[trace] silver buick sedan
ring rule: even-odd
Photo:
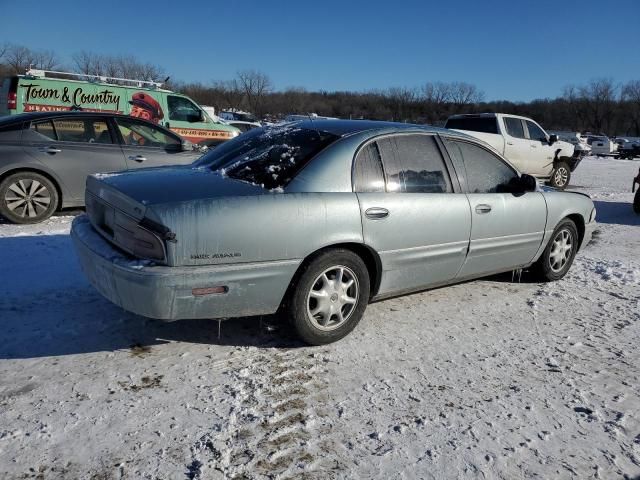
[[[324,344],[343,338],[359,323],[369,302],[501,272],[530,267],[544,281],[558,280],[566,274],[578,250],[590,241],[595,222],[595,208],[590,198],[583,194],[540,189],[532,177],[521,174],[487,145],[458,132],[412,125],[379,122],[326,120],[299,122],[276,127],[256,129],[213,150],[192,165],[150,169],[88,177],[86,192],[87,215],[75,219],[71,233],[84,271],[96,289],[113,302],[134,313],[158,319],[223,318],[284,313],[303,340],[311,344]]]

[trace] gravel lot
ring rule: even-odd
[[[0,322],[0,478],[78,479],[341,478],[576,478],[640,478],[640,217],[632,214],[630,186],[640,162],[589,158],[576,170],[571,187],[592,195],[598,210],[599,230],[593,243],[581,252],[566,279],[556,283],[513,282],[510,274],[371,304],[358,328],[342,342],[321,348],[303,347],[283,331],[269,332],[256,318],[223,322],[219,339],[217,321],[187,321],[165,324],[128,314],[102,298],[83,279],[67,236],[72,216],[58,216],[41,225],[17,226],[0,222]]]

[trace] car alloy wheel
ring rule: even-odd
[[[341,248],[332,248],[318,253],[301,264],[291,283],[283,305],[292,325],[301,339],[311,345],[321,345],[334,342],[344,337],[355,328],[362,318],[370,297],[370,281],[369,272],[362,258],[353,251]]]
[[[52,199],[51,194],[46,186],[35,179],[19,179],[9,185],[4,197],[4,201],[7,208],[12,214],[18,217],[30,220],[36,219],[44,214],[49,209]]]
[[[52,181],[45,176],[35,172],[17,172],[3,179],[0,185],[0,215],[15,223],[22,224],[38,223],[50,217],[58,206],[59,195],[56,187]]]
[[[340,265],[330,267],[317,276],[307,296],[307,314],[312,324],[320,330],[327,331],[335,330],[345,323],[353,313],[357,303],[359,291],[359,285],[357,277],[351,269],[345,266]]]
[[[554,177],[553,181],[554,185],[560,188],[564,187],[568,181],[569,174],[566,168],[561,166],[556,169],[554,173]]]
[[[557,233],[552,242],[551,250],[549,256],[549,266],[553,272],[557,273],[562,271],[565,266],[570,260],[572,258],[574,245],[575,244],[572,233],[567,229],[562,229]]]

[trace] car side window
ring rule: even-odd
[[[529,134],[529,138],[532,140],[546,141],[547,137],[540,127],[539,127],[534,123],[530,121],[526,121],[527,127]]]
[[[183,97],[168,95],[167,100],[170,120],[190,122],[199,122],[201,117],[200,109],[191,101]]]
[[[67,142],[111,144],[112,140],[106,120],[81,118],[79,119],[57,119],[53,121],[54,126],[59,141]]]
[[[162,148],[176,148],[181,144],[181,140],[152,125],[127,118],[116,118],[116,123],[126,145]]]
[[[524,132],[524,128],[521,119],[509,117],[505,117],[503,118],[507,132],[511,137],[525,139],[526,137]]]
[[[516,171],[495,155],[481,147],[467,142],[444,139],[445,144],[452,160],[454,167],[459,174],[463,172],[468,193],[500,193],[512,191],[511,185],[515,184],[519,177]]]
[[[391,136],[380,139],[378,143],[386,177],[387,192],[420,193],[447,193],[453,191],[443,158],[433,136],[432,135],[401,135]]]
[[[30,130],[32,133],[31,137],[35,140],[36,138],[41,141],[56,141],[57,139],[53,124],[50,120],[45,120],[47,121],[33,122],[31,123]]]
[[[379,151],[376,142],[371,142],[359,151],[355,161],[353,177],[354,189],[355,192],[369,193],[381,192],[385,192],[385,186],[384,175]]]

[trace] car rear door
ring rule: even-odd
[[[466,260],[458,276],[460,279],[505,271],[529,264],[537,252],[542,241],[547,219],[547,209],[545,199],[541,192],[511,193],[510,183],[517,181],[518,175],[515,170],[492,152],[477,144],[457,139],[445,138],[444,142],[453,164],[460,177],[470,203],[472,222],[469,249]]]
[[[465,258],[470,236],[471,218],[469,203],[465,195],[459,192],[459,185],[451,179],[436,136],[422,134],[398,134],[378,138],[362,146],[357,154],[353,171],[354,185],[360,205],[364,242],[379,253],[383,270],[379,294],[414,290],[448,282],[455,277]]]
[[[92,173],[121,171],[127,169],[120,147],[113,139],[113,132],[109,127],[108,119],[104,117],[79,115],[32,121],[29,128],[36,134],[23,136],[23,147],[28,154],[37,159],[56,173],[66,186],[72,198],[83,203],[86,177]]]
[[[518,170],[531,174],[529,170],[529,159],[532,153],[531,143],[526,135],[522,118],[503,116],[502,119],[505,135],[505,148],[504,155]]]
[[[124,117],[114,117],[118,138],[121,143],[128,168],[133,169],[148,167],[174,165],[184,165],[189,164],[196,160],[201,154],[196,151],[183,151],[181,138],[175,134],[163,128],[141,120],[122,116]]]

